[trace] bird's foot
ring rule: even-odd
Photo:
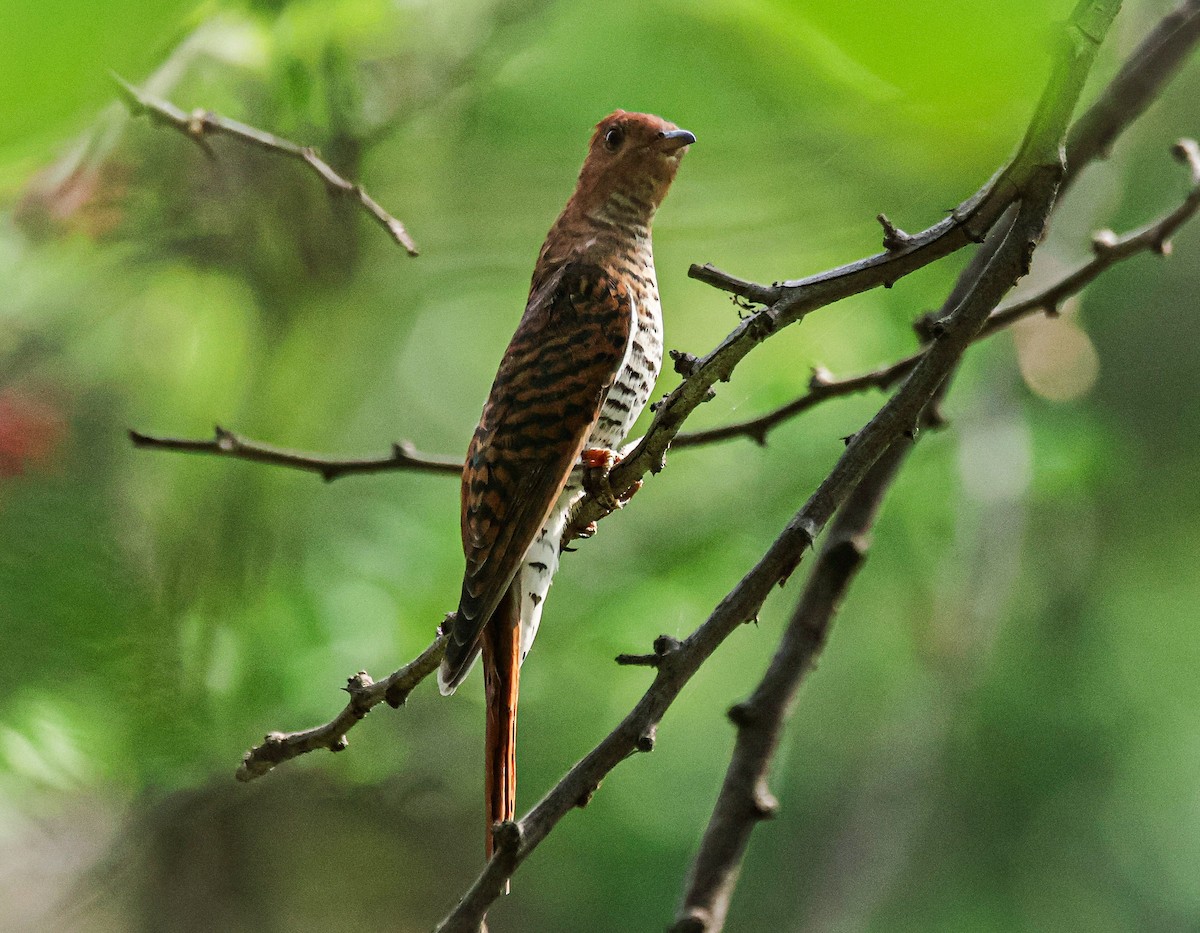
[[[585,491],[591,496],[609,513],[619,510],[633,493],[631,492],[620,498],[615,495],[609,479],[612,468],[620,461],[619,455],[612,450],[605,448],[590,448],[584,450],[581,456],[581,461],[583,466],[582,481]]]

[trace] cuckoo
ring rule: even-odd
[[[519,669],[536,635],[548,589],[558,565],[564,526],[588,468],[607,469],[648,400],[662,363],[662,324],[651,242],[652,220],[694,135],[654,115],[616,111],[597,124],[575,190],[540,249],[524,314],[506,350],[467,453],[461,488],[461,528],[466,564],[460,599],[437,680],[443,694],[453,693],[482,653],[487,707],[485,754],[487,853],[491,854],[493,825],[514,817],[516,778],[515,751]]]

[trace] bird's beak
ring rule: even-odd
[[[696,136],[689,131],[681,129],[660,132],[656,141],[656,147],[665,152],[671,153],[696,142]]]

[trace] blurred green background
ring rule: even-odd
[[[629,0],[583,4],[529,0],[233,0],[41,4],[7,0],[0,15],[0,904],[0,931],[429,930],[480,868],[482,693],[476,678],[449,701],[424,684],[402,711],[379,710],[354,731],[346,753],[310,755],[247,787],[231,779],[242,752],[267,730],[312,726],[341,707],[343,678],[363,667],[379,677],[420,650],[456,597],[461,572],[455,480],[402,473],[334,482],[256,465],[131,450],[124,429],[203,437],[215,422],[264,440],[336,454],[382,453],[399,438],[436,452],[462,452],[523,301],[537,248],[572,186],[592,124],[615,107],[659,112],[699,136],[658,219],[655,242],[669,347],[704,353],[738,321],[726,297],[685,277],[702,260],[760,281],[801,276],[876,250],[879,210],[907,229],[923,228],[976,188],[1013,151],[1047,70],[1052,28],[1072,2]],[[975,351],[946,404],[951,429],[923,437],[886,505],[871,556],[804,691],[772,781],[783,810],[757,830],[728,923],[731,931],[1200,929],[1200,566],[1200,400],[1195,322],[1200,229],[1179,234],[1173,259],[1141,256],[1108,273],[1056,322],[1033,321]],[[762,552],[880,402],[874,395],[825,405],[770,438],[678,452],[629,507],[565,560],[523,679],[520,804],[526,807],[617,722],[649,682],[645,670],[615,667],[611,657],[693,629]],[[493,931],[657,930],[668,923],[733,742],[724,712],[761,674],[799,587],[799,576],[707,664],[663,722],[655,753],[626,762],[525,864],[490,917]],[[850,375],[912,350],[911,319],[941,302],[958,266],[952,261],[815,315],[757,351],[694,420],[699,427],[759,413],[803,391],[812,364]],[[1200,66],[1190,65],[1152,110],[1070,194],[1024,288],[1036,288],[1086,256],[1092,229],[1127,229],[1177,203],[1186,184],[1167,147],[1199,129]],[[407,223],[423,252],[411,260],[351,205],[333,202],[301,168],[217,139],[214,156],[116,106],[108,68],[189,108],[203,106],[311,144]],[[1097,67],[1101,82],[1171,2],[1128,0]]]

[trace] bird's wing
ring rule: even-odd
[[[454,680],[473,658],[481,631],[519,568],[519,563],[548,517],[586,443],[625,356],[633,319],[632,298],[625,283],[595,265],[573,260],[535,288],[519,326],[505,354],[468,452],[462,487],[462,533],[467,564],[459,606],[446,656],[447,680]]]

